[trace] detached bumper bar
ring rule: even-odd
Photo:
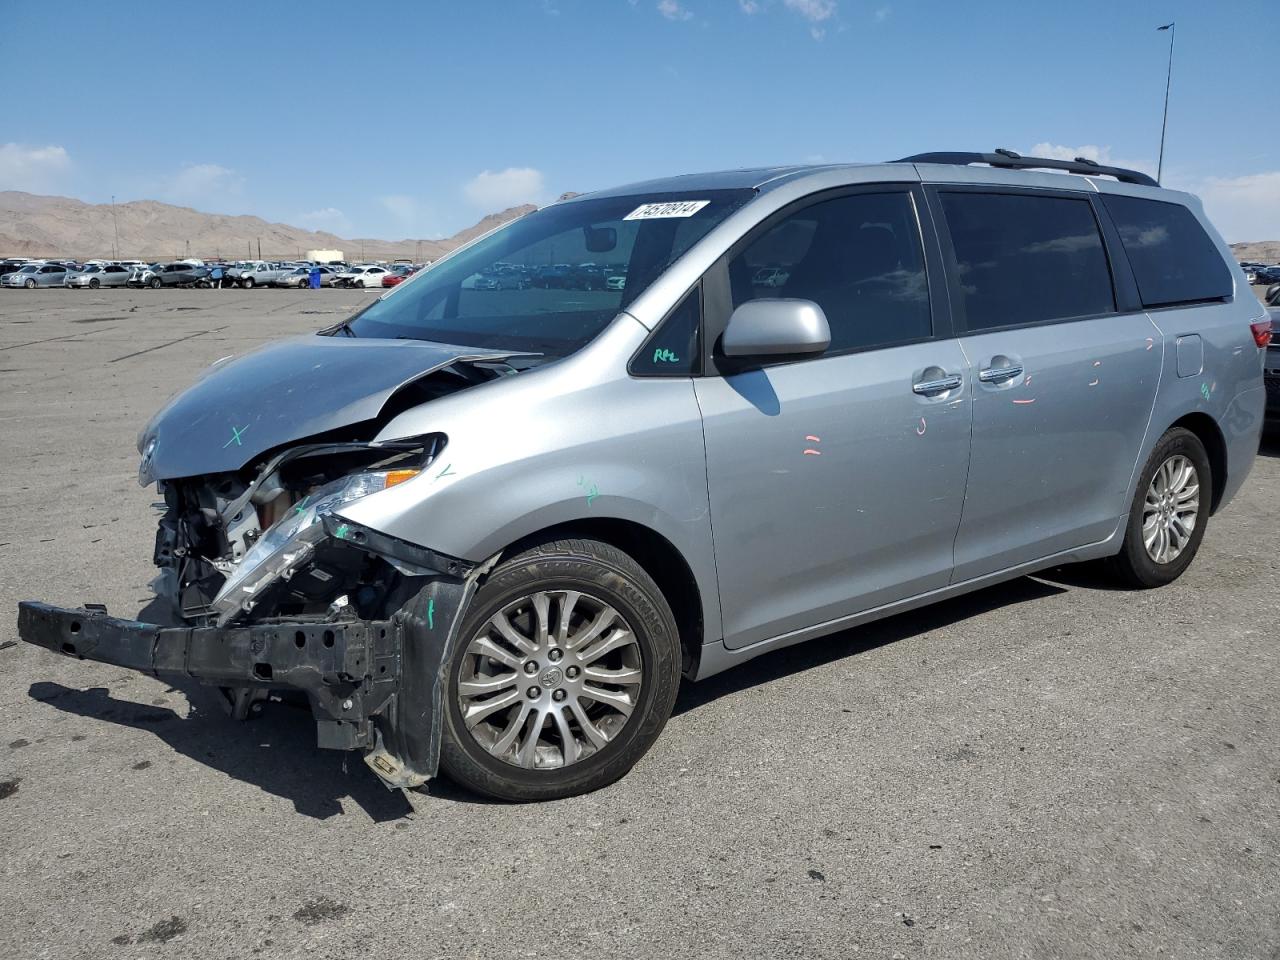
[[[401,679],[402,626],[396,621],[285,622],[226,628],[176,628],[111,617],[103,607],[61,608],[33,601],[19,603],[18,632],[23,641],[72,657],[108,663],[165,678],[189,678],[215,686],[301,690],[308,696],[317,722],[318,746],[335,749],[375,748],[378,738],[374,722],[391,710]]]

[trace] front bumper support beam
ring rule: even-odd
[[[71,610],[33,601],[19,603],[18,632],[22,640],[68,656],[118,665],[162,678],[191,678],[210,685],[238,688],[295,689],[306,693],[316,719],[318,746],[337,749],[373,748],[378,740],[373,723],[387,712],[400,685],[403,631],[400,621],[277,622],[225,628],[168,627],[112,617],[100,605]]]

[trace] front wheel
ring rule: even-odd
[[[246,277],[241,280],[241,286],[245,289],[252,289],[255,283],[254,279],[251,277]]]
[[[25,287],[28,289],[34,289],[38,286],[34,279],[29,279],[25,281]]]
[[[1132,587],[1147,588],[1165,585],[1178,578],[1191,563],[1203,538],[1210,508],[1212,487],[1211,468],[1202,443],[1192,432],[1183,428],[1174,428],[1165,433],[1153,450],[1141,475],[1130,509],[1126,533],[1120,553],[1109,560],[1111,569],[1118,579]]]
[[[162,285],[162,281],[158,278],[153,278],[149,283],[150,289],[160,289]]]
[[[458,643],[449,663],[440,765],[451,778],[473,790],[506,800],[533,801],[568,797],[604,787],[626,774],[657,739],[673,707],[680,682],[680,647],[674,617],[653,580],[632,558],[608,544],[592,540],[561,540],[533,547],[500,564],[480,588],[462,620]]]
[[[98,289],[100,285],[100,281],[96,278],[90,278],[88,285],[91,289]]]

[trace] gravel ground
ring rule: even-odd
[[[136,486],[135,432],[160,403],[208,363],[266,339],[331,324],[372,294],[334,291],[0,291],[0,568],[2,727],[0,747],[0,957],[33,957],[580,957],[958,958],[1065,957],[1280,958],[1280,705],[1274,505],[1280,492],[1280,441],[1269,438],[1241,496],[1211,522],[1198,560],[1177,584],[1155,592],[1119,592],[1077,570],[1025,579],[770,656],[685,690],[656,749],[621,783],[590,796],[531,807],[485,803],[443,782],[408,797],[385,790],[357,759],[316,749],[308,714],[279,704],[246,725],[227,720],[206,688],[169,685],[105,665],[73,661],[15,642],[12,614],[20,598],[99,603],[130,616],[148,601],[155,495]]]

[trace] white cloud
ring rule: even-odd
[[[344,232],[350,230],[350,222],[342,210],[331,207],[327,207],[308,212],[301,215],[297,218],[299,225],[315,230],[334,232]]]
[[[810,27],[810,36],[816,41],[820,41],[824,39],[826,33],[825,29],[817,27]]]
[[[179,172],[163,182],[159,190],[160,197],[168,201],[205,208],[231,198],[240,198],[245,179],[233,170],[214,163],[186,164]]]
[[[1085,145],[1074,147],[1054,144],[1043,142],[1033,146],[1025,155],[1048,159],[1054,159],[1071,161],[1078,157],[1082,157],[1104,165],[1112,165],[1110,146]]]
[[[811,22],[819,22],[829,19],[837,12],[837,0],[783,0],[785,6]]]
[[[51,145],[40,147],[11,143],[0,144],[0,190],[17,190],[39,193],[54,189],[71,167],[70,154],[61,146]]]
[[[889,6],[882,6],[875,10],[873,16],[876,23],[883,23],[888,19],[892,12],[892,8]]]
[[[660,0],[657,4],[657,8],[660,14],[667,19],[681,21],[689,20],[693,17],[693,13],[684,8],[677,0]]]
[[[543,174],[534,168],[513,168],[495,172],[485,170],[464,185],[464,193],[470,202],[489,213],[495,212],[524,203],[535,202],[543,196],[545,188]]]
[[[744,14],[753,15],[760,11],[760,4],[755,0],[738,0],[739,7]]]
[[[1201,196],[1207,215],[1228,242],[1273,240],[1280,236],[1280,171],[1269,171],[1230,178],[1210,178],[1190,188]]]

